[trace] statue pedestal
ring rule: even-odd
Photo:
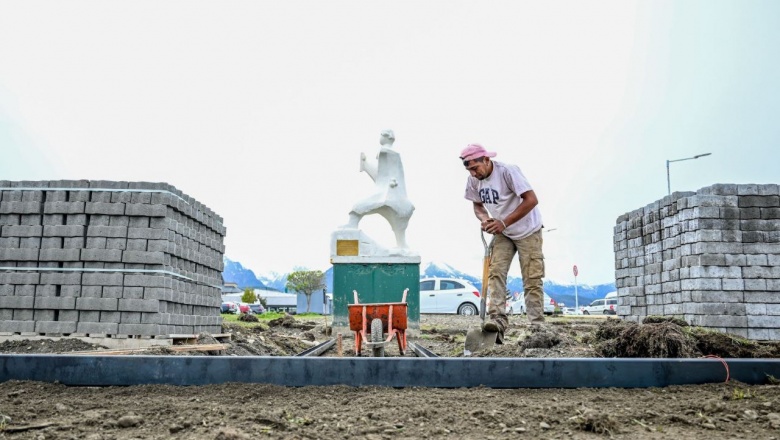
[[[341,229],[334,232],[331,237],[331,262],[333,266],[333,322],[334,330],[344,332],[349,331],[348,310],[347,305],[355,303],[353,291],[357,290],[360,303],[377,303],[400,302],[405,289],[409,289],[407,296],[407,320],[409,329],[419,329],[419,300],[420,256],[408,249],[386,249],[376,243],[358,229]]]

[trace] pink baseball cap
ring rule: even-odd
[[[460,152],[460,159],[464,161],[464,162],[472,160],[483,157],[495,157],[497,153],[487,151],[482,145],[478,144],[470,144]]]

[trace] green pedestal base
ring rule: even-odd
[[[357,290],[360,303],[377,303],[400,302],[405,289],[409,289],[407,296],[407,320],[409,329],[419,329],[419,290],[420,270],[419,263],[369,263],[365,264],[351,263],[335,263],[333,267],[333,304],[334,308],[333,327],[349,327],[347,304],[354,304],[354,296],[353,291]]]

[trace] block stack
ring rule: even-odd
[[[753,339],[780,340],[780,193],[776,184],[756,185],[717,184],[695,192],[677,193],[619,217],[614,228],[614,241],[616,272],[616,285],[619,297],[618,315],[626,319],[637,321],[648,315],[663,315],[680,317],[693,325],[707,327]]]
[[[172,186],[164,183],[97,181],[74,181],[14,182],[0,181],[0,329],[2,333],[26,334],[110,336],[162,336],[174,334],[219,333],[221,329],[220,309],[225,229],[222,218],[205,206]]]

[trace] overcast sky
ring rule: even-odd
[[[617,216],[663,197],[667,192],[666,161],[711,152],[712,156],[671,164],[671,190],[695,190],[716,183],[780,183],[780,1],[557,1],[553,2],[337,1],[0,1],[0,180],[95,179],[168,182],[225,217],[227,256],[257,272],[288,271],[295,267],[328,268],[330,232],[346,222],[351,205],[371,192],[374,182],[357,168],[361,151],[374,157],[382,129],[394,129],[405,168],[408,193],[416,208],[407,232],[408,243],[426,260],[442,261],[467,272],[480,274],[483,251],[471,205],[463,197],[466,176],[457,154],[468,143],[478,142],[499,153],[496,160],[518,164],[536,190],[546,228],[545,247],[548,280],[573,283],[572,264],[580,266],[579,283],[614,282],[613,229]],[[389,224],[375,215],[362,220],[363,230],[382,244],[393,245]]]

